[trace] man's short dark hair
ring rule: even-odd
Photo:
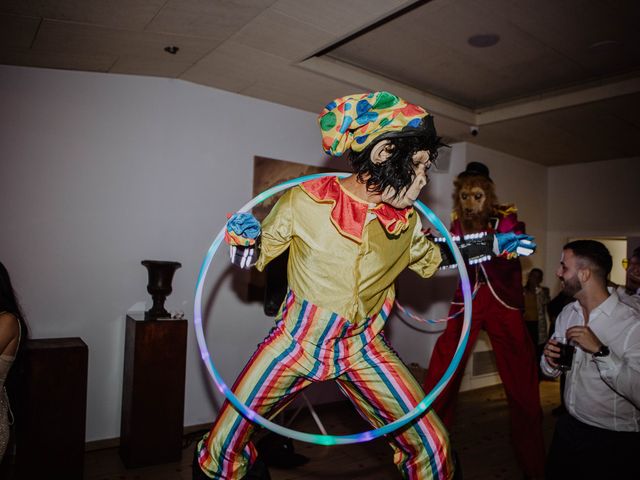
[[[632,254],[630,258],[632,257],[636,257],[640,259],[640,246],[638,247],[636,247],[632,252]]]
[[[612,258],[607,248],[600,242],[593,240],[576,240],[566,244],[563,249],[572,250],[575,256],[582,260],[587,261],[591,266],[593,272],[605,281],[610,273],[612,268]]]

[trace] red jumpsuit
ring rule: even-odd
[[[545,456],[537,368],[531,343],[521,312],[524,304],[521,283],[521,267],[518,259],[495,258],[480,265],[467,266],[471,285],[480,284],[473,302],[470,336],[461,362],[450,382],[433,403],[433,408],[449,429],[453,423],[456,401],[466,363],[474,347],[480,330],[484,329],[488,334],[495,354],[497,366],[507,396],[510,413],[511,436],[518,462],[525,473],[532,476],[542,476]],[[461,315],[447,323],[447,327],[436,343],[430,362],[425,382],[425,391],[430,392],[443,375],[451,361],[460,337],[463,319]],[[524,223],[517,220],[515,209],[501,209],[499,216],[492,219],[494,231],[502,233],[509,232],[524,233]],[[459,285],[449,314],[453,315],[462,308],[462,293]],[[454,219],[451,228],[452,234],[463,235],[460,220]]]

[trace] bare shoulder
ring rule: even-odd
[[[8,312],[2,312],[0,315],[0,338],[5,339],[11,339],[18,336],[19,332],[19,323],[17,318],[12,314]]]

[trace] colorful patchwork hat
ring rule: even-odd
[[[356,152],[364,150],[373,140],[397,136],[422,135],[431,135],[435,138],[436,134],[431,115],[421,107],[411,104],[388,92],[376,92],[350,95],[336,99],[327,105],[318,117],[318,122],[321,129],[323,149],[328,155],[339,156],[349,149]]]

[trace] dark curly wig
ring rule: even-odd
[[[381,193],[389,186],[393,188],[398,196],[404,188],[411,184],[415,176],[412,159],[414,154],[420,151],[429,151],[430,161],[435,163],[438,153],[438,148],[446,145],[442,143],[441,138],[435,134],[435,129],[431,128],[427,131],[412,130],[408,132],[400,132],[389,135],[383,135],[361,152],[350,152],[349,159],[353,170],[359,181],[366,183],[367,190],[374,193]],[[382,140],[389,140],[392,149],[391,156],[384,162],[377,164],[373,163],[370,158],[372,149]]]

